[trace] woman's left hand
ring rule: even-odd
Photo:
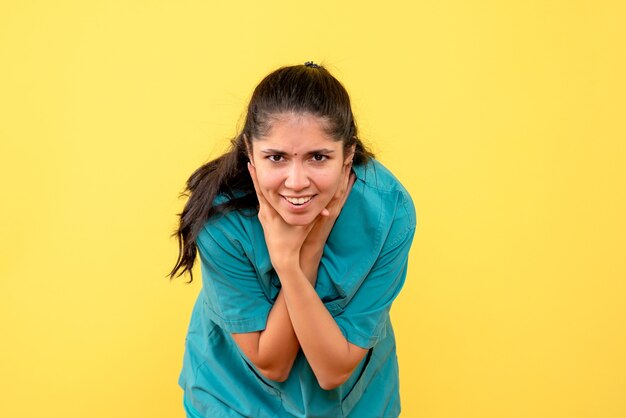
[[[340,213],[351,191],[353,185],[356,179],[355,175],[351,171],[352,163],[348,163],[343,165],[343,172],[339,186],[334,196],[325,208],[316,219],[312,228],[303,245],[304,247],[311,248],[313,252],[320,251],[320,254]]]

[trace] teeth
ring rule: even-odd
[[[289,197],[285,197],[285,199],[289,202],[293,204],[301,205],[311,200],[312,197],[310,195],[309,197],[293,198]]]

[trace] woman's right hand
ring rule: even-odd
[[[267,200],[258,185],[255,167],[249,162],[248,167],[259,203],[259,208],[258,217],[263,229],[268,250],[272,264],[277,272],[284,267],[294,267],[301,268],[298,262],[302,246],[309,233],[317,222],[313,222],[307,226],[290,225],[286,223],[282,217],[271,205]]]

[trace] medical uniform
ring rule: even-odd
[[[189,417],[354,417],[358,418],[397,417],[400,412],[399,385],[395,339],[389,316],[390,307],[405,281],[408,256],[416,225],[415,210],[409,194],[393,175],[378,161],[372,160],[365,165],[352,167],[357,179],[327,240],[319,268],[315,289],[348,341],[369,351],[345,383],[332,390],[321,389],[301,349],[297,356],[287,380],[283,382],[271,381],[263,376],[237,346],[230,334],[265,330],[268,314],[282,285],[271,264],[262,227],[255,213],[230,212],[210,218],[196,240],[201,261],[202,287],[193,309],[185,344],[183,364],[178,383],[184,391],[184,406]]]

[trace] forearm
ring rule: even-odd
[[[266,326],[259,336],[257,352],[259,363],[259,369],[267,376],[272,376],[272,380],[283,381],[287,378],[300,347],[298,340],[291,324],[283,292],[281,289],[268,316]]]
[[[300,266],[302,271],[314,289],[317,280],[318,270],[321,259],[323,252],[323,245],[311,245],[309,246],[303,246],[303,247],[300,253]]]
[[[289,316],[282,289],[278,295],[269,313],[265,329],[260,332],[241,334],[233,334],[233,338],[242,350],[260,372],[270,380],[283,381],[287,379],[300,347]]]
[[[350,375],[367,350],[355,346],[347,341],[334,319],[325,306],[301,269],[297,268],[290,268],[279,272],[286,304],[293,328],[301,347],[321,386],[325,389],[333,388],[344,382]]]
[[[252,347],[248,347],[249,356],[259,371],[272,380],[281,381],[287,378],[300,347],[299,342],[293,328],[285,302],[283,290],[281,289],[268,316],[266,327],[262,332],[256,333],[257,340],[252,342]],[[300,264],[309,282],[314,288],[316,281],[318,268],[322,252],[311,249],[311,251],[302,251]]]

